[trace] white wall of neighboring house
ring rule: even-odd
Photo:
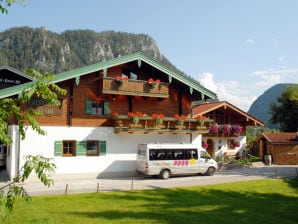
[[[49,158],[53,158],[53,161],[57,167],[55,173],[58,174],[73,174],[92,173],[98,176],[109,174],[118,174],[122,173],[124,175],[130,173],[135,172],[135,164],[137,148],[138,143],[152,143],[156,142],[163,143],[190,143],[192,139],[192,143],[201,145],[201,135],[171,134],[172,133],[166,134],[151,133],[147,134],[141,133],[135,133],[131,134],[127,133],[115,133],[113,127],[63,127],[43,126],[42,129],[45,130],[47,134],[43,136],[34,131],[31,127],[27,127],[26,134],[26,138],[20,142],[20,153],[18,156],[18,143],[16,140],[11,148],[11,154],[9,158],[9,166],[7,166],[7,171],[11,178],[15,176],[17,171],[14,165],[19,163],[19,167],[22,167],[25,161],[25,157],[28,155],[42,155]],[[61,141],[64,140],[74,140],[78,141],[93,140],[106,141],[106,156],[75,156],[71,157],[55,156],[54,153],[55,141]]]
[[[222,137],[204,137],[202,138],[202,142],[207,142],[208,139],[212,139],[213,141],[213,148],[215,156],[216,157],[223,157],[225,152],[230,153],[235,153],[239,152],[241,156],[244,150],[246,150],[246,136],[240,136],[236,137],[230,137],[226,138]],[[240,146],[233,149],[229,149],[228,146],[228,141],[229,139],[233,139],[238,141],[240,144]]]
[[[19,144],[20,140],[19,129],[17,125],[10,125],[8,129],[8,137],[9,135],[13,142],[11,145],[7,146],[6,164],[6,168],[7,174],[10,179],[15,177],[17,175],[19,168],[19,156],[18,158],[19,152]]]

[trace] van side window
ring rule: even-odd
[[[149,152],[149,160],[183,160],[198,159],[198,154],[197,149],[172,149],[164,150],[150,149]]]
[[[200,157],[203,158],[208,158],[209,156],[209,154],[207,152],[203,151],[200,152]]]

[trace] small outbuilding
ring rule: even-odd
[[[298,133],[294,132],[281,132],[279,133],[263,133],[255,140],[258,144],[259,148],[260,156],[266,164],[271,163],[278,165],[298,165]]]

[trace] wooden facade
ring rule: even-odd
[[[44,99],[34,98],[26,105],[44,114],[36,119],[47,134],[45,136],[36,134],[32,127],[27,127],[25,140],[20,138],[17,121],[9,126],[11,137],[18,140],[11,145],[7,157],[6,169],[9,177],[15,177],[19,168],[24,164],[26,155],[39,154],[54,159],[57,169],[56,173],[93,173],[96,177],[103,176],[114,176],[131,175],[135,170],[135,161],[138,144],[144,142],[177,143],[186,143],[201,144],[201,134],[208,132],[208,126],[211,120],[206,120],[203,126],[192,116],[191,107],[193,101],[212,99],[216,99],[216,94],[200,85],[200,83],[179,72],[170,69],[159,62],[141,53],[136,53],[57,74],[52,82],[66,90],[67,94],[59,97],[62,104],[58,107],[49,105]],[[25,89],[29,87],[31,82],[0,90],[0,98],[16,97]]]
[[[195,100],[202,100],[202,94],[198,92],[191,92],[189,86],[175,79],[170,79],[169,75],[143,62],[140,68],[137,61],[109,67],[106,71],[102,69],[56,83],[61,87],[67,90],[67,95],[61,97],[62,104],[60,108],[56,107],[48,108],[48,105],[42,105],[35,108],[45,113],[36,120],[43,126],[79,126],[98,127],[105,126],[118,128],[116,131],[126,132],[143,131],[145,132],[149,130],[144,124],[138,129],[119,129],[116,125],[115,119],[112,119],[112,114],[126,115],[130,112],[141,112],[144,117],[149,117],[155,113],[162,114],[168,119],[166,127],[167,131],[172,130],[176,133],[175,122],[174,115],[184,115],[188,118],[191,118],[191,102]],[[205,133],[207,128],[203,129],[196,129],[197,120],[188,120],[188,124],[181,129],[179,133],[187,133],[196,132]],[[121,86],[117,81],[118,77],[127,78],[125,82]],[[156,86],[150,86],[148,79],[152,79]],[[88,112],[88,101],[94,111]],[[151,132],[154,129],[150,128]]]
[[[259,152],[260,156],[264,162],[266,157],[270,156],[271,161],[273,164],[280,165],[297,165],[298,163],[298,137],[297,133],[293,132],[284,132],[280,133],[263,133],[255,140],[258,144],[259,148]]]

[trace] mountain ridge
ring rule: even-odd
[[[15,68],[21,71],[25,71],[29,68],[34,68],[42,73],[51,73],[56,74],[61,72],[111,59],[117,57],[138,52],[142,52],[151,57],[160,61],[171,69],[181,72],[164,56],[160,52],[154,39],[148,35],[144,34],[135,34],[123,32],[108,31],[98,32],[90,30],[67,30],[59,34],[46,30],[45,27],[38,28],[24,27],[14,27],[0,33],[0,64],[5,64]]]
[[[247,113],[255,117],[264,122],[266,127],[273,129],[279,129],[279,125],[270,123],[269,121],[271,117],[271,115],[269,112],[271,103],[277,103],[277,97],[279,97],[280,96],[282,91],[293,84],[291,83],[285,83],[281,84],[277,84],[269,88],[252,103]]]

